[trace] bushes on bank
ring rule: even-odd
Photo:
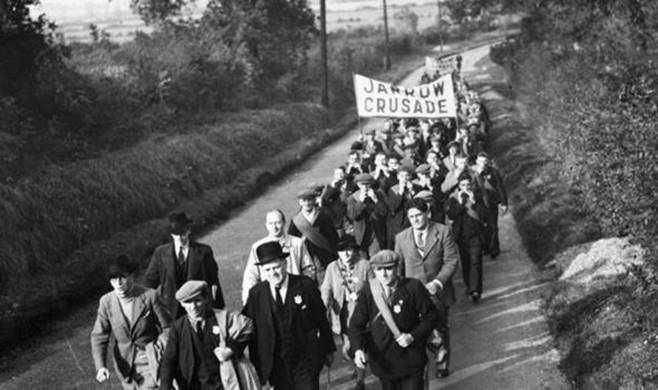
[[[328,126],[329,116],[320,106],[306,104],[294,104],[275,109],[242,112],[229,115],[218,123],[187,134],[148,140],[120,152],[95,159],[83,160],[67,165],[48,168],[37,175],[27,177],[14,185],[0,184],[0,208],[3,218],[0,246],[0,273],[4,279],[47,273],[69,254],[87,243],[104,238],[140,222],[162,216],[183,201],[194,197],[204,190],[225,185],[233,181],[241,172],[286,148],[291,139],[296,140],[314,133]]]
[[[658,293],[658,205],[654,199],[658,188],[658,143],[655,119],[658,114],[658,72],[655,65],[658,58],[658,52],[652,43],[657,31],[658,10],[652,2],[624,1],[563,3],[558,1],[549,1],[527,7],[527,18],[523,21],[521,34],[492,49],[491,56],[510,71],[512,85],[528,122],[531,140],[544,154],[550,175],[543,168],[535,169],[517,191],[524,197],[526,207],[516,211],[522,227],[522,236],[530,248],[544,248],[532,255],[544,261],[571,245],[586,242],[599,235],[628,237],[646,249],[645,265],[631,268],[628,275],[612,282],[606,290],[594,293],[571,291],[558,283],[554,297],[548,306],[550,322],[561,350],[564,354],[561,366],[576,388],[617,388],[640,389],[656,382],[658,307],[654,304]],[[551,204],[545,198],[555,196],[552,209],[562,217],[550,222],[543,213],[530,213]],[[575,204],[574,213],[562,212]],[[557,187],[560,192],[546,191]],[[597,234],[581,234],[589,230]]]

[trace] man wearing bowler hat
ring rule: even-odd
[[[370,263],[375,275],[364,287],[358,297],[349,325],[349,336],[354,352],[354,360],[357,367],[364,369],[369,363],[373,373],[380,379],[383,390],[422,390],[424,383],[424,368],[427,361],[425,346],[437,319],[437,312],[424,285],[416,279],[399,276],[400,255],[390,250],[383,250],[371,258]]]
[[[169,232],[172,238],[172,242],[160,246],[156,248],[151,258],[150,263],[145,273],[144,283],[147,287],[156,288],[162,301],[173,317],[177,318],[184,314],[183,310],[175,298],[176,291],[188,280],[204,280],[210,288],[212,305],[217,308],[224,308],[224,298],[218,276],[218,268],[211,247],[190,240],[192,221],[185,212],[169,214]]]
[[[336,348],[326,314],[326,310],[315,282],[306,276],[290,275],[286,269],[286,259],[287,255],[278,242],[265,242],[256,249],[261,274],[264,280],[250,289],[246,304],[241,312],[253,320],[256,334],[249,347],[250,358],[257,370],[261,383],[269,382],[276,390],[300,389],[307,390],[319,390],[319,375],[323,365],[331,365]]]

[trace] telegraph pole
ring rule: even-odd
[[[322,75],[321,102],[324,107],[329,107],[329,102],[328,81],[329,77],[328,72],[327,45],[326,16],[326,0],[320,0],[320,10],[321,18],[320,22],[321,38],[321,59]]]
[[[442,22],[442,13],[441,0],[437,0],[438,10],[437,24],[440,44],[440,54],[444,53],[443,52],[443,38],[442,27],[443,29]]]
[[[389,35],[388,26],[387,9],[386,0],[382,0],[383,2],[384,29],[385,31],[385,56],[384,61],[385,69],[388,70],[391,68],[391,64],[389,48]]]

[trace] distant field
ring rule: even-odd
[[[383,11],[380,2],[365,1],[356,3],[349,3],[352,7],[357,3],[360,7],[354,10],[346,6],[342,7],[338,3],[332,6],[335,10],[327,11],[327,28],[330,32],[342,29],[352,29],[372,25],[383,25]],[[148,33],[153,29],[147,26],[138,17],[132,14],[128,14],[121,19],[92,21],[97,25],[99,30],[104,30],[110,34],[110,40],[117,42],[123,42],[133,39],[137,29]],[[91,41],[89,26],[91,22],[72,21],[59,23],[59,30],[68,42],[87,42]],[[412,3],[408,6],[418,17],[418,30],[423,29],[435,23],[438,9],[435,3],[429,3],[418,5]],[[395,4],[388,6],[389,25],[391,29],[399,29],[399,21],[395,19],[395,14],[403,7]]]

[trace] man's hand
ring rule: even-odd
[[[220,362],[224,362],[229,360],[233,355],[233,352],[231,348],[221,346],[214,349],[214,351],[215,355]]]
[[[96,376],[96,380],[101,383],[104,382],[110,378],[110,371],[105,367],[101,367],[103,368],[98,369]]]
[[[367,193],[369,197],[373,200],[374,203],[377,203],[378,201],[378,200],[375,194],[373,189],[371,188],[370,188]]]
[[[441,288],[441,286],[435,281],[431,281],[425,285],[426,288],[430,294],[431,295],[436,295]]]
[[[414,340],[413,336],[407,333],[402,333],[396,340],[397,343],[403,348],[405,348],[412,344]]]
[[[328,353],[325,358],[325,364],[328,368],[329,367],[333,364],[334,359],[334,355],[332,351],[331,353]]]
[[[356,366],[361,369],[366,369],[367,359],[365,352],[361,350],[356,350],[355,355],[354,361]]]

